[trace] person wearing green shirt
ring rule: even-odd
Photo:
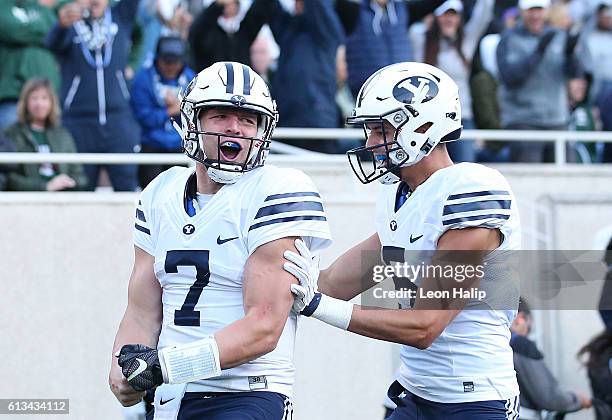
[[[76,149],[73,138],[67,130],[59,124],[59,116],[60,110],[57,97],[48,79],[33,79],[26,83],[21,93],[17,106],[18,121],[6,129],[5,134],[14,144],[16,152],[63,153],[75,153]],[[41,164],[20,164],[7,174],[7,189],[15,191],[46,191],[85,190],[88,182],[81,164],[60,164],[45,163]]]
[[[52,82],[54,89],[59,89],[60,78],[58,65],[52,53],[44,46],[45,36],[58,20],[52,7],[54,0],[2,0],[0,10],[0,75],[0,131],[17,120],[16,113],[16,104],[20,93],[26,81],[34,77],[46,77]]]

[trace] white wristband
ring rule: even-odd
[[[347,331],[352,316],[353,304],[349,302],[341,300],[322,294],[321,295],[321,299],[315,311],[312,315],[312,317],[328,324]]]
[[[221,373],[219,353],[217,343],[213,336],[209,336],[205,338],[191,343],[163,348],[158,353],[163,378],[165,383],[175,384],[182,383],[219,376]]]

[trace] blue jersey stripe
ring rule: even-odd
[[[323,207],[320,202],[312,201],[305,201],[303,202],[298,202],[284,203],[272,205],[260,208],[258,212],[255,217],[255,219],[276,214],[288,212],[303,211],[313,210],[316,211],[323,211]]]
[[[510,215],[502,214],[485,214],[487,215],[482,215],[462,217],[443,221],[443,225],[449,225],[458,223],[462,222],[478,220],[487,219],[501,219],[505,220],[509,219]]]
[[[288,193],[276,194],[268,196],[264,201],[270,201],[276,199],[286,198],[293,197],[310,197],[308,196],[320,197],[320,195],[316,192],[296,192],[292,193]]]
[[[488,191],[484,191],[472,192],[459,194],[449,195],[448,200],[460,199],[461,198],[476,197],[492,195],[509,195],[509,192],[505,190],[492,190]]]
[[[327,221],[326,217],[322,216],[292,216],[290,217],[286,217],[269,220],[264,222],[260,222],[253,225],[249,228],[249,231],[265,226],[273,224],[289,222],[295,221],[306,220]]]
[[[137,224],[135,224],[135,228],[140,231],[146,234],[150,235],[150,230]]]
[[[511,200],[491,200],[489,201],[481,201],[471,202],[459,204],[450,205],[446,205],[443,210],[443,216],[450,214],[459,213],[489,209],[510,209],[511,205]]]
[[[146,222],[146,219],[143,211],[139,209],[136,209],[136,215],[137,219],[143,222]]]

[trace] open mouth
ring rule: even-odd
[[[235,159],[239,154],[242,149],[241,145],[239,143],[232,141],[226,141],[221,144],[219,148],[222,160],[231,161]]]

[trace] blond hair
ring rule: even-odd
[[[56,126],[59,125],[60,121],[61,110],[59,104],[59,100],[49,79],[43,78],[33,78],[26,82],[21,91],[17,106],[17,111],[18,121],[22,124],[29,124],[31,121],[31,117],[28,112],[27,107],[27,103],[30,96],[34,91],[42,88],[46,89],[51,99],[51,110],[45,122],[46,127]]]

